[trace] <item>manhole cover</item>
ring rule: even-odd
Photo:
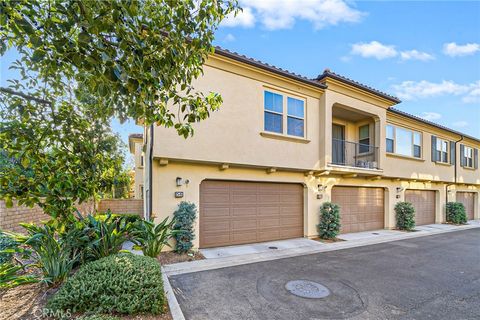
[[[379,235],[379,233],[373,232],[375,233],[371,233],[374,235]]]
[[[270,249],[274,250],[278,249],[278,247],[272,246],[268,247],[268,249]]]
[[[285,286],[286,290],[290,292],[291,294],[305,298],[313,298],[315,299],[327,297],[330,293],[330,290],[326,287],[316,282],[305,280],[294,280],[286,283]]]

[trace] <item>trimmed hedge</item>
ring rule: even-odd
[[[396,220],[397,228],[401,230],[405,230],[410,231],[414,229],[415,227],[415,210],[413,206],[410,202],[398,202],[395,206]]]
[[[146,313],[158,314],[164,312],[166,301],[164,293],[160,264],[154,259],[149,257],[134,255],[130,253],[119,253],[85,264],[70,278],[64,284],[60,289],[47,303],[47,308],[54,310],[69,310],[73,313],[81,312],[129,314]]]
[[[122,319],[114,316],[106,315],[97,314],[99,315],[95,315],[83,316],[77,319],[82,320],[118,320]]]
[[[320,209],[321,215],[320,222],[317,226],[319,233],[320,238],[325,239],[334,239],[339,234],[340,230],[340,207],[336,204],[330,202],[326,202],[322,204]]]
[[[463,224],[467,223],[467,218],[465,208],[463,204],[464,203],[456,202],[448,202],[446,206],[446,218],[447,222],[453,223],[456,224]]]

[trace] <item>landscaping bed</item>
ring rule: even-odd
[[[313,238],[310,240],[320,241],[318,242],[327,243],[332,243],[346,241],[346,240],[338,238],[327,239],[323,239],[318,237],[317,238]]]
[[[199,251],[190,253],[184,253],[180,254],[172,251],[170,252],[162,252],[157,258],[161,265],[167,265],[176,263],[192,261],[201,260],[205,259],[205,258]]]

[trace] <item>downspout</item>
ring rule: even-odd
[[[456,150],[457,152],[457,143],[463,141],[464,137],[465,136],[461,135],[461,138],[458,140],[454,142],[455,146],[455,150],[454,159],[455,160],[454,165],[454,182],[446,185],[445,188],[446,194],[445,192],[446,201],[446,205],[448,202],[448,196],[449,186],[454,185],[456,185],[457,181],[457,165],[458,161],[457,156]]]
[[[152,190],[153,182],[152,184],[153,160],[153,154],[154,126],[152,123],[150,126],[150,130],[149,135],[150,133],[149,154],[149,160],[148,158],[149,164],[148,168],[149,184],[149,193],[147,201],[148,201],[148,209],[145,216],[145,220],[150,220],[152,211]]]

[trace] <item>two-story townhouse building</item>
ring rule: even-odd
[[[401,102],[396,98],[327,70],[315,79],[309,79],[240,55],[218,48],[204,66],[204,75],[193,83],[196,89],[205,92],[213,91],[222,95],[224,102],[219,112],[214,112],[208,120],[195,124],[195,135],[187,139],[178,136],[174,130],[158,126],[145,128],[145,169],[144,176],[146,212],[159,220],[171,215],[181,200],[194,202],[199,209],[195,246],[202,248],[301,237],[318,236],[319,208],[324,201],[333,201],[341,206],[341,232],[355,232],[395,227],[394,205],[400,201],[411,201],[416,209],[417,225],[445,222],[445,206],[447,201],[463,201],[470,219],[478,219],[480,210],[480,171],[478,167],[478,139],[418,118],[392,108]]]
[[[145,158],[143,152],[143,144],[144,146],[143,134],[130,134],[128,138],[129,144],[129,148],[130,152],[134,157],[134,177],[133,175],[134,183],[134,190],[133,194],[135,199],[144,199],[144,164]]]

